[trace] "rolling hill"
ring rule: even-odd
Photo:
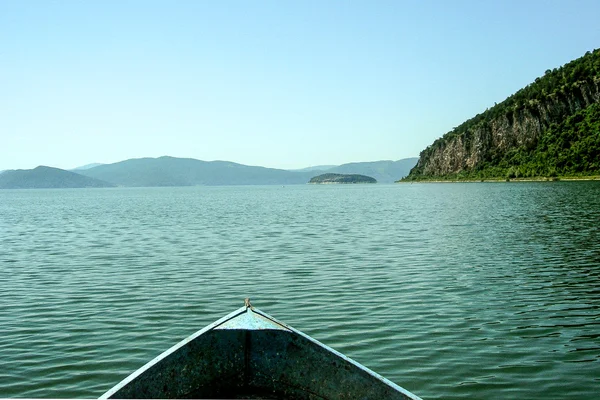
[[[0,189],[22,189],[45,188],[89,188],[112,187],[112,184],[96,179],[84,176],[68,171],[56,168],[44,166],[40,166],[29,170],[7,170],[0,174]]]
[[[109,182],[118,186],[136,187],[165,186],[231,185],[305,184],[314,176],[322,172],[360,174],[371,176],[383,183],[390,183],[405,176],[415,164],[417,159],[413,158],[396,161],[382,161],[346,164],[325,170],[310,168],[298,171],[293,171],[245,165],[224,161],[204,161],[187,158],[165,157],[132,159],[110,164],[101,165],[85,170],[77,170],[79,174]]]
[[[204,161],[193,159],[164,156],[157,158],[149,158],[131,159],[111,164],[88,165],[78,169],[68,171],[56,168],[41,166],[31,170],[8,170],[0,173],[0,188],[66,188],[89,187],[110,187],[115,186],[132,187],[224,185],[272,185],[305,184],[314,176],[324,173],[357,174],[370,176],[382,183],[391,183],[407,175],[416,162],[416,157],[394,161],[358,162],[331,167],[327,166],[313,167],[293,171],[255,166],[249,166],[227,161]]]
[[[132,159],[79,171],[82,175],[110,182],[118,186],[139,187],[164,186],[232,185],[304,184],[315,174],[311,172],[297,172],[253,166],[249,166],[225,161],[204,161],[186,158],[165,157]]]

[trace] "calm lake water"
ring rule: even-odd
[[[255,306],[358,361],[423,398],[534,399],[596,399],[600,390],[600,182],[552,182],[544,183],[499,183],[162,188],[0,191],[0,397],[97,397],[155,356],[207,324],[242,306],[244,297],[250,297]]]

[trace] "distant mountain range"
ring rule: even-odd
[[[322,171],[329,170],[329,169],[337,167],[337,165],[321,165],[317,166],[313,166],[300,169],[290,170],[291,171],[297,172],[316,171]]]
[[[103,165],[105,165],[101,163],[90,163],[92,164],[87,164],[82,166],[71,169],[71,171],[85,170],[88,169]]]
[[[111,187],[116,185],[65,170],[44,166],[39,166],[34,169],[28,170],[9,170],[3,171],[0,175],[0,189],[20,189],[43,188],[86,188]]]
[[[258,185],[281,184],[298,184],[307,182],[314,174],[307,172],[302,173],[269,168],[250,166],[224,161],[213,161],[209,162],[186,158],[165,157],[132,159],[110,164],[98,166],[90,169],[78,171],[80,174],[112,183],[119,186],[134,187],[178,186],[221,185]]]
[[[313,177],[325,172],[332,173],[360,174],[371,176],[381,183],[391,183],[407,175],[412,167],[416,164],[417,158],[404,159],[397,161],[383,161],[345,164],[326,169],[316,167],[293,171],[245,165],[224,161],[204,161],[187,158],[167,157],[132,159],[110,164],[89,165],[69,171],[55,168],[41,166],[31,170],[8,170],[0,175],[0,188],[41,188],[108,187],[113,186],[134,187],[181,186],[221,185],[272,185],[305,184]]]

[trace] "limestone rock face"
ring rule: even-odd
[[[430,146],[421,152],[419,161],[409,175],[414,176],[439,176],[458,173],[465,170],[470,170],[483,162],[491,162],[511,149],[522,146],[535,147],[543,132],[555,123],[559,123],[569,116],[585,108],[591,104],[600,102],[600,77],[595,77],[592,82],[578,82],[560,92],[546,96],[543,100],[533,99],[510,110],[504,114],[491,119],[485,119],[471,128],[461,132],[448,134],[437,140]]]

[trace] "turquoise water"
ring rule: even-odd
[[[343,353],[424,398],[535,399],[562,398],[595,399],[600,391],[600,182],[553,182],[545,183],[495,183],[253,187],[219,187],[0,191],[0,397],[97,397],[146,362],[190,334],[242,305],[244,297],[251,297],[254,305]]]

